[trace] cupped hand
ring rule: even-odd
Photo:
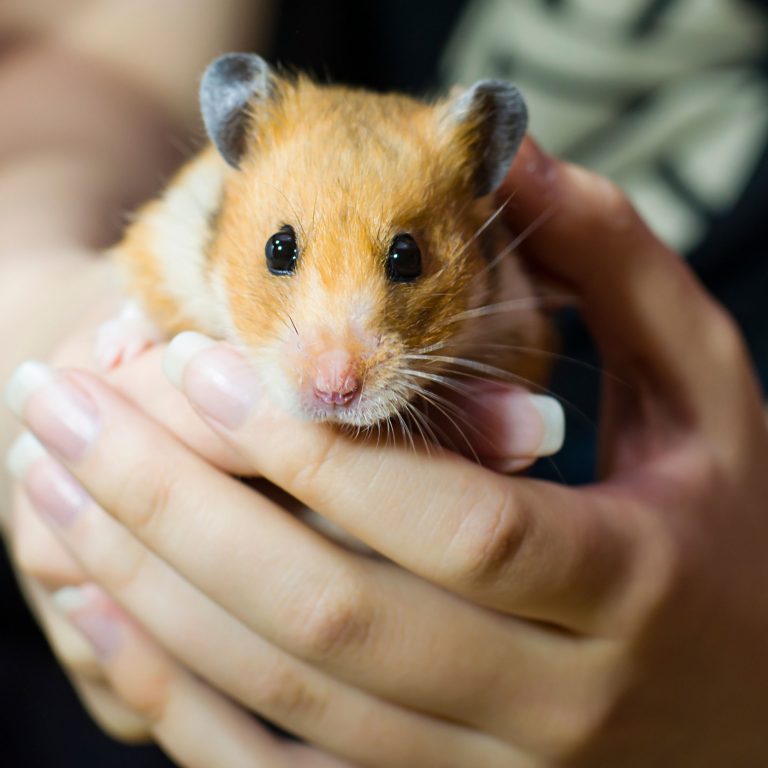
[[[209,647],[228,649],[242,645],[237,654],[244,667],[262,675],[272,693],[244,694],[240,701],[257,710],[264,696],[290,697],[295,688],[275,664],[276,654],[256,638],[248,638],[207,601],[200,601],[195,589],[172,575],[166,590],[167,569],[158,568],[149,591],[163,596],[157,607],[164,613],[165,630],[147,621],[141,608],[133,612],[157,634],[153,640],[108,595],[88,581],[101,567],[90,566],[76,545],[64,550],[49,516],[37,516],[26,497],[20,495],[15,504],[10,536],[20,579],[54,650],[95,719],[109,732],[123,739],[153,738],[184,764],[206,766],[243,765],[242,756],[250,751],[273,765],[326,764],[326,758],[293,745],[280,745],[239,708],[195,677],[190,668],[198,671]],[[114,371],[108,378],[113,387],[207,462],[229,473],[255,474],[244,458],[198,417],[181,394],[160,377],[158,350]],[[475,423],[487,437],[471,448],[495,465],[520,467],[529,464],[544,443],[551,448],[563,426],[557,410],[538,397],[530,398],[515,387],[478,390],[472,404],[460,403],[473,411]],[[103,554],[92,554],[122,569],[146,555],[121,528],[115,540],[103,520],[88,535]],[[89,368],[96,326],[89,326],[62,346],[55,359],[56,364]],[[176,636],[171,646],[180,645],[192,625],[216,627],[222,631],[177,657],[161,650],[156,640]],[[30,437],[23,438],[11,455],[11,466],[19,470],[18,460],[29,463]],[[231,670],[222,676],[215,669],[208,678],[231,691]],[[88,649],[69,625],[74,624],[93,646]],[[197,724],[193,730],[182,726],[189,718]],[[260,709],[276,716],[274,704]],[[366,716],[367,709],[361,707],[355,717]],[[31,443],[33,457],[41,449]],[[119,637],[119,653],[112,652]],[[51,598],[51,591],[64,587]]]
[[[620,193],[604,180],[547,158],[528,142],[507,183],[516,192],[508,221],[520,231],[550,208],[556,213],[523,244],[526,255],[577,291],[611,377],[604,381],[600,483],[577,489],[499,475],[453,454],[418,454],[406,447],[358,443],[322,425],[297,422],[270,406],[248,364],[233,349],[188,336],[171,344],[165,362],[196,412],[249,473],[263,476],[390,559],[390,563],[346,552],[288,516],[281,506],[228,477],[96,377],[27,367],[12,382],[13,405],[48,451],[27,439],[14,460],[28,495],[89,574],[168,651],[170,661],[319,748],[307,760],[326,754],[370,766],[680,766],[756,766],[763,757],[763,725],[768,709],[768,669],[761,662],[768,632],[765,559],[768,435],[754,375],[734,323],[703,292],[684,264],[653,237]],[[127,652],[129,632],[104,632],[118,641],[104,658],[108,667]]]

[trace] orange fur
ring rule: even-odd
[[[403,363],[402,354],[449,342],[442,354],[473,354],[465,323],[452,319],[478,301],[478,281],[488,262],[474,236],[492,212],[491,201],[472,196],[472,153],[477,151],[470,125],[459,129],[447,119],[445,103],[429,104],[399,95],[382,95],[335,86],[320,86],[301,76],[279,81],[277,97],[253,111],[248,147],[239,171],[228,168],[210,148],[176,176],[169,189],[188,185],[191,172],[205,165],[223,184],[216,210],[200,210],[209,231],[199,222],[200,278],[219,282],[219,290],[181,300],[158,263],[162,256],[153,250],[153,229],[164,215],[164,198],[145,206],[116,252],[128,276],[129,291],[141,298],[149,314],[169,335],[187,327],[230,337],[250,350],[259,363],[282,369],[277,378],[305,377],[312,348],[342,344],[359,359],[370,393],[396,387]],[[385,273],[386,254],[394,236],[402,231],[414,234],[425,262],[422,278],[411,284],[390,284]],[[300,255],[296,273],[288,278],[271,275],[264,264],[264,244],[285,223],[296,229]],[[523,329],[512,313],[498,326],[499,338],[488,339],[545,349],[551,342],[549,326],[537,312],[530,311]],[[539,383],[547,373],[541,358],[507,352],[490,362]],[[227,322],[211,328],[199,319],[223,301],[221,290],[226,297]],[[409,362],[408,367],[437,370],[433,365]],[[372,418],[388,415],[380,408]]]

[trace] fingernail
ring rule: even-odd
[[[560,402],[554,398],[542,395],[530,395],[529,400],[540,416],[543,427],[543,434],[539,445],[534,455],[539,456],[549,456],[558,452],[562,447],[565,435],[565,416]]]
[[[167,377],[173,385],[180,389],[183,389],[184,372],[191,359],[201,352],[214,346],[216,342],[211,338],[197,332],[187,331],[179,334],[172,340],[163,359],[163,369]]]
[[[260,388],[256,372],[241,355],[232,349],[197,333],[185,332],[174,338],[166,352],[164,368],[171,382],[183,390],[193,405],[205,415],[231,430],[243,424],[257,400]]]
[[[66,527],[72,523],[91,500],[85,488],[59,464],[47,455],[43,455],[23,469],[23,487],[29,499],[38,511],[58,526]]]
[[[51,367],[37,361],[26,361],[19,366],[11,376],[6,385],[4,392],[4,399],[10,410],[19,418],[23,418],[26,405],[31,395],[36,391],[53,382],[55,377]]]
[[[75,462],[81,459],[96,437],[101,426],[94,402],[85,393],[65,379],[57,378],[49,367],[37,362],[27,362],[18,367],[7,384],[5,395],[7,404],[16,415],[25,419],[32,430],[42,442],[67,461]]]
[[[47,455],[45,450],[39,441],[29,432],[23,432],[13,443],[7,454],[6,461],[6,466],[11,475],[20,481],[23,481],[27,471],[33,463]]]
[[[108,661],[115,653],[119,647],[122,639],[122,633],[117,616],[110,611],[109,602],[102,591],[96,585],[85,584],[78,587],[71,586],[62,588],[52,595],[52,600],[57,607],[80,632],[91,645],[101,661]]]
[[[554,454],[562,447],[565,430],[564,414],[560,403],[552,397],[541,395],[535,395],[515,391],[490,394],[484,404],[488,414],[493,418],[495,435],[494,446],[501,459],[509,459],[510,464],[505,471],[511,471],[519,469],[526,464],[517,462],[520,458],[548,456]]]

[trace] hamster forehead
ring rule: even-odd
[[[309,222],[320,218],[336,226],[355,219],[367,221],[377,229],[385,224],[414,227],[429,220],[437,206],[446,204],[456,198],[459,160],[443,149],[438,139],[439,123],[434,107],[400,96],[380,95],[302,82],[297,87],[285,89],[275,103],[255,118],[252,148],[243,164],[242,179],[251,189],[242,189],[245,196],[270,200],[272,209],[293,208],[290,212],[307,231]],[[276,197],[284,197],[283,206],[270,193],[270,188]]]

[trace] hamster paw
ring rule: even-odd
[[[99,328],[96,335],[94,354],[98,366],[105,371],[113,369],[139,356],[142,352],[158,343],[161,337],[157,329],[138,304],[130,301],[125,303],[117,316],[103,323]]]

